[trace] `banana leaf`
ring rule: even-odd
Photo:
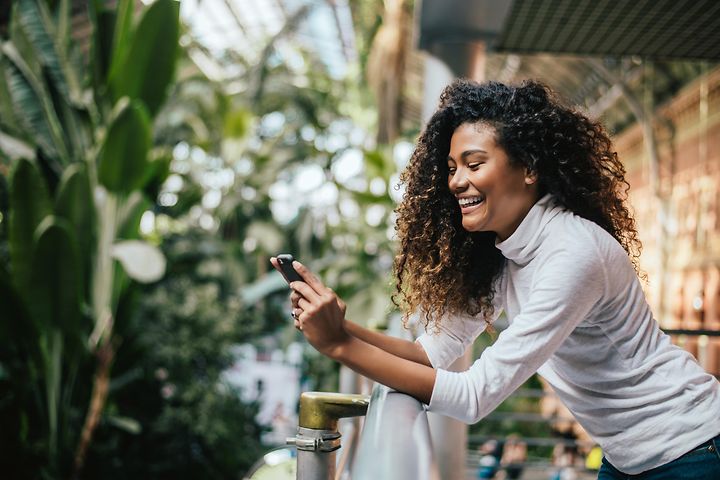
[[[103,9],[96,14],[94,32],[94,41],[92,45],[93,71],[93,81],[98,92],[105,85],[111,62],[112,56],[112,42],[113,26],[116,20],[116,12]]]
[[[89,278],[92,266],[91,261],[93,257],[96,235],[96,211],[86,165],[81,162],[76,162],[65,169],[62,176],[55,201],[55,214],[67,220],[75,234],[79,250],[82,254],[79,260],[82,265],[83,278]],[[85,298],[90,298],[90,291],[85,291]],[[88,281],[86,287],[90,286]]]
[[[127,194],[141,187],[146,179],[146,170],[148,166],[148,154],[151,144],[151,127],[149,117],[142,103],[137,101],[128,101],[120,110],[109,129],[100,153],[98,165],[98,180],[111,192]]]
[[[146,105],[151,115],[155,115],[166,98],[168,87],[174,74],[179,38],[179,3],[173,0],[157,0],[145,10],[138,26],[134,33],[126,54],[121,53],[113,56],[113,62],[108,82],[115,101],[124,96],[140,100]],[[123,43],[113,48],[126,48]],[[119,41],[116,34],[115,41]]]
[[[30,285],[32,293],[32,300],[29,304],[30,310],[37,324],[48,331],[57,330],[67,338],[78,339],[82,338],[81,325],[81,303],[84,286],[77,242],[71,225],[64,218],[49,216],[37,227]]]
[[[28,160],[20,159],[11,174],[10,187],[9,245],[13,277],[18,291],[26,298],[30,293],[29,286],[32,264],[32,260],[35,231],[45,217],[51,213],[51,209],[49,197],[45,183],[34,163]]]
[[[118,68],[126,63],[127,57],[133,37],[134,0],[120,0],[117,6],[115,22],[112,32],[112,50],[110,68]]]

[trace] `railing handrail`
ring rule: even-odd
[[[411,396],[390,389],[382,385],[376,385],[373,391],[351,470],[351,479],[359,480],[440,480],[440,475],[433,451],[427,415],[423,404]]]
[[[720,336],[720,330],[700,329],[662,329],[663,332],[669,335],[676,335],[699,336],[710,336],[715,337]]]

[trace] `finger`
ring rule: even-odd
[[[290,299],[292,307],[294,308],[298,306],[298,301],[302,298],[300,294],[294,291],[293,290],[290,296]]]
[[[309,285],[320,295],[327,293],[328,288],[320,281],[318,277],[311,272],[308,268],[299,262],[298,260],[293,261],[293,266],[295,269],[305,281]]]
[[[305,298],[301,298],[299,301],[298,305],[300,310],[297,314],[297,318],[308,310],[312,308],[312,304],[307,300]]]
[[[319,302],[320,298],[320,294],[317,292],[310,286],[304,282],[299,281],[295,281],[290,284],[291,288],[298,293],[307,300],[311,302]]]
[[[274,269],[277,271],[285,278],[285,276],[280,267],[280,265],[276,257],[270,257],[270,262]]]

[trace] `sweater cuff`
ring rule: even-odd
[[[461,373],[437,369],[435,382],[429,405],[428,406],[428,411],[448,416],[462,421],[467,423],[472,422],[473,412],[467,411],[468,399],[468,393],[464,391],[464,384]],[[457,407],[462,406],[462,411]]]

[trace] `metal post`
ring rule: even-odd
[[[301,480],[333,480],[335,476],[335,451],[339,449],[341,445],[340,436],[337,426],[339,418],[351,417],[365,415],[369,402],[369,397],[362,395],[319,392],[305,392],[301,394],[298,433],[296,437],[287,439],[287,443],[296,446],[298,455],[297,474],[296,479]]]

